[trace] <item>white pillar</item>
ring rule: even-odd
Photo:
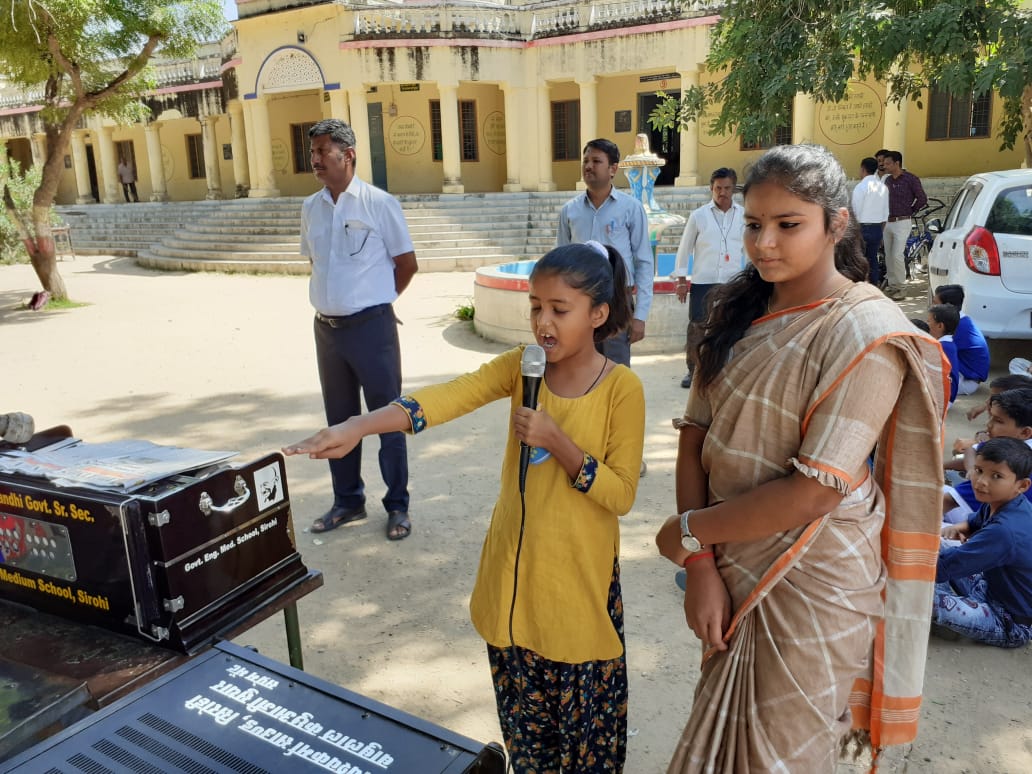
[[[816,104],[811,94],[797,93],[794,98],[793,103],[792,132],[792,140],[794,144],[814,142],[815,134]]]
[[[106,203],[116,203],[124,200],[117,172],[117,157],[113,138],[114,126],[99,126],[96,130],[100,152],[102,195],[102,200]]]
[[[503,93],[504,101],[506,148],[506,182],[503,186],[503,191],[510,192],[518,192],[522,190],[520,179],[519,148],[521,148],[519,127],[520,115],[518,92],[526,90],[518,89],[508,84],[502,84],[501,88]]]
[[[85,138],[86,130],[75,130],[72,135],[71,148],[72,146],[73,165],[76,179],[77,193],[76,204],[83,204],[95,203],[90,184]]]
[[[556,191],[556,185],[553,180],[552,170],[553,156],[551,125],[551,111],[549,87],[547,83],[537,85],[537,101],[538,157],[538,191]]]
[[[355,133],[356,139],[356,173],[362,180],[372,183],[371,147],[369,140],[369,131],[368,110],[364,88],[348,89],[348,101],[350,109],[351,125]]]
[[[254,151],[255,163],[255,174],[252,178],[252,186],[248,194],[249,198],[267,198],[280,196],[279,191],[276,187],[273,163],[267,104],[263,96],[251,101],[251,116],[252,120],[249,125],[253,125],[253,143],[248,150]]]
[[[205,116],[199,119],[202,129],[202,140],[204,155],[207,190],[205,198],[209,200],[224,199],[220,169],[221,155],[216,136],[216,123],[219,116]]]
[[[152,192],[149,201],[161,202],[168,201],[167,183],[165,175],[160,137],[159,123],[151,122],[144,127]]]
[[[675,186],[685,187],[699,185],[699,124],[701,117],[680,129],[680,167],[679,174],[675,180]],[[697,69],[680,70],[682,98],[688,89],[699,85],[699,74]]]
[[[464,188],[461,177],[461,147],[457,93],[457,84],[439,83],[442,144],[442,164],[443,178],[442,193],[464,193]]]
[[[342,89],[337,89],[327,92],[329,96],[330,115],[327,117],[337,118],[351,124],[347,93]]]
[[[232,162],[236,197],[245,197],[250,186],[247,145],[243,114],[243,106],[239,100],[232,100],[229,104],[229,112],[231,131]]]
[[[597,103],[597,81],[593,77],[588,80],[579,81],[580,111],[580,143],[579,148],[583,148],[589,141],[598,138]],[[581,179],[576,182],[576,190],[586,190],[586,185]]]

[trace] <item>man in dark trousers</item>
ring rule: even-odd
[[[316,311],[314,326],[317,359],[327,421],[334,425],[361,413],[360,392],[369,411],[385,406],[401,394],[401,363],[397,324],[392,305],[419,268],[401,206],[393,196],[363,181],[355,175],[356,141],[353,129],[340,119],[325,119],[310,128],[312,171],[325,188],[308,197],[302,205],[300,253],[311,260],[310,300]],[[380,434],[379,466],[387,491],[382,501],[388,515],[387,539],[400,540],[410,535],[407,449],[403,432]],[[329,461],[334,494],[333,506],[312,524],[312,532],[322,532],[366,518],[360,445],[343,458]]]

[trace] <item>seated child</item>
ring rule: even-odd
[[[936,304],[929,308],[927,318],[927,324],[931,335],[938,340],[950,364],[950,406],[954,402],[958,394],[961,376],[961,367],[958,357],[958,349],[954,339],[954,334],[960,320],[960,314],[957,308],[948,304]]]
[[[1023,388],[1004,392],[991,396],[987,432],[989,439],[1006,437],[1022,441],[1032,448],[1032,388]],[[964,522],[979,506],[979,501],[974,492],[970,473],[976,456],[981,447],[976,444],[964,451],[969,477],[955,486],[943,486],[943,521],[954,524]],[[955,466],[955,461],[946,465]]]
[[[1032,388],[1032,374],[1017,374],[1011,373],[994,378],[989,384],[990,396],[1012,389],[1027,388]],[[966,416],[970,422],[989,409],[989,398],[985,402],[970,409]],[[962,449],[956,453],[964,451]]]
[[[953,335],[953,340],[956,345],[960,368],[958,394],[963,395],[971,394],[977,390],[980,383],[985,381],[988,377],[990,365],[990,355],[988,345],[983,335],[969,316],[961,311],[965,295],[962,285],[940,285],[934,290],[933,305],[948,304],[954,306],[960,314],[960,320]]]
[[[999,647],[1019,647],[1032,639],[1032,504],[1024,495],[1032,484],[1032,449],[1013,438],[995,438],[988,441],[978,450],[971,475],[980,508],[969,521],[943,528],[943,538],[961,540],[960,545],[941,548],[937,563],[937,573],[932,615],[933,633],[951,636],[956,634]]]

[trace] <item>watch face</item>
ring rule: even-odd
[[[697,538],[689,534],[690,535],[682,535],[681,542],[684,549],[690,552],[694,553],[700,550],[701,544]]]

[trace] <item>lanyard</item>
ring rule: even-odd
[[[735,210],[733,204],[724,215],[723,219],[727,224],[727,229],[723,227],[721,220],[717,218],[716,210],[719,209],[715,206],[711,209],[711,213],[718,228],[721,238],[722,247],[724,254],[724,261],[729,263],[730,259],[728,245],[728,237],[733,224]]]

